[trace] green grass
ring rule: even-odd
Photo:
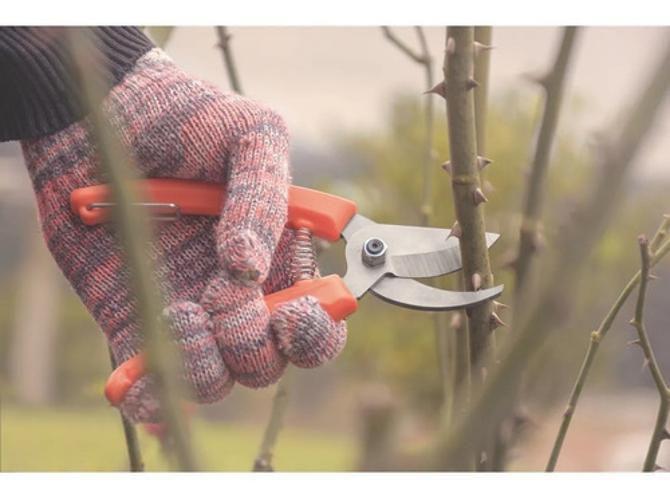
[[[121,423],[114,409],[37,409],[13,407],[3,407],[0,416],[0,471],[124,471],[127,467],[127,458]],[[208,421],[196,418],[191,424],[193,440],[200,462],[201,469],[211,471],[249,471],[263,431],[260,427]],[[350,469],[355,459],[355,445],[350,438],[310,432],[298,429],[286,429],[280,437],[274,462],[277,471],[340,471]],[[140,442],[147,471],[161,471],[169,469],[157,440],[140,429]]]

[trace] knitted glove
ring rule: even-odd
[[[290,272],[295,243],[293,231],[284,229],[287,214],[288,170],[288,139],[285,126],[279,115],[243,97],[222,92],[209,84],[189,78],[158,48],[143,55],[101,104],[104,113],[145,177],[183,178],[227,184],[227,199],[220,217],[184,217],[174,222],[156,225],[149,255],[154,262],[155,281],[167,303],[164,315],[184,358],[183,375],[197,402],[217,402],[229,393],[235,381],[250,387],[263,387],[278,380],[288,360],[302,367],[313,367],[337,355],[347,338],[344,323],[334,323],[313,298],[301,298],[282,305],[270,316],[262,295],[289,286],[295,281]],[[116,361],[120,364],[143,350],[142,335],[137,319],[135,299],[130,295],[128,270],[112,225],[85,226],[69,208],[69,196],[74,189],[106,182],[99,169],[95,147],[85,119],[51,135],[21,142],[35,192],[44,236],[56,262],[107,336]],[[129,389],[120,408],[132,421],[160,421],[159,405],[153,396],[151,375],[145,375]]]

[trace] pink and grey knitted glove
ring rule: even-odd
[[[306,297],[286,303],[270,315],[263,300],[263,294],[286,288],[296,281],[291,268],[296,242],[293,230],[283,229],[287,217],[288,167],[288,136],[284,123],[276,113],[248,99],[228,93],[186,75],[158,48],[143,55],[102,103],[104,113],[141,170],[141,176],[190,179],[227,184],[227,200],[220,217],[183,217],[176,222],[157,224],[150,254],[155,263],[155,281],[167,303],[164,313],[185,360],[183,374],[197,402],[214,402],[228,395],[235,381],[247,387],[262,387],[278,381],[288,361],[302,367],[314,367],[339,354],[346,340],[345,323],[332,321],[314,298]],[[118,364],[143,351],[142,332],[138,325],[134,299],[130,296],[128,271],[111,225],[87,227],[69,210],[69,195],[74,189],[106,182],[97,162],[96,149],[84,120],[48,136],[22,141],[23,151],[35,191],[44,237],[57,263],[106,335]],[[153,396],[151,375],[145,375],[129,390],[120,408],[131,420],[148,422],[161,420],[159,405]]]

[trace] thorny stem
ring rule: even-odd
[[[615,301],[597,329],[591,333],[588,347],[578,375],[572,390],[556,437],[551,452],[545,471],[550,472],[555,470],[559,456],[584,386],[599,347],[603,339],[610,329],[616,317],[630,295],[635,289],[640,281],[641,274],[639,270],[628,282]],[[670,240],[660,247],[670,226],[670,217],[665,217],[664,221],[660,226],[650,244],[649,248],[654,254],[652,258],[652,266],[660,261],[670,250]]]
[[[473,72],[474,68],[474,29],[470,27],[448,27],[447,32],[447,47],[444,63],[444,78],[451,157],[451,180],[456,216],[461,228],[460,247],[463,266],[463,274],[466,290],[492,287],[493,283],[485,235],[485,224],[483,203],[477,201],[477,191],[481,191],[476,139]],[[475,364],[484,359],[489,343],[491,329],[490,325],[492,309],[490,301],[468,309],[468,329],[470,336],[471,362]]]
[[[237,69],[234,59],[232,50],[230,46],[230,40],[232,36],[228,32],[226,26],[217,26],[216,29],[218,40],[218,45],[221,49],[223,54],[224,63],[231,87],[237,94],[243,94],[241,84],[238,76]]]
[[[273,398],[271,414],[268,422],[264,431],[263,438],[253,465],[253,471],[260,472],[270,472],[274,471],[272,463],[275,446],[280,432],[283,426],[283,419],[288,405],[290,381],[292,369],[289,366],[278,384],[276,392]]]
[[[493,283],[485,235],[485,224],[482,200],[478,200],[477,196],[481,191],[477,150],[474,97],[473,90],[477,85],[474,79],[474,29],[470,27],[448,27],[446,35],[446,49],[444,63],[444,84],[449,134],[451,183],[456,217],[461,227],[460,246],[463,269],[462,273],[465,290],[474,290],[491,287]],[[468,309],[462,320],[467,323],[469,343],[470,363],[476,365],[485,360],[490,340],[492,306],[490,301]],[[469,373],[474,382],[481,382],[483,378],[479,368]],[[465,453],[462,457],[469,458],[470,454]]]
[[[130,272],[131,281],[130,285],[137,302],[138,319],[143,331],[148,370],[153,377],[168,435],[174,445],[176,465],[180,470],[192,471],[196,469],[196,463],[183,420],[179,402],[178,356],[175,345],[167,340],[160,317],[161,303],[153,289],[151,263],[146,258],[149,235],[149,225],[145,213],[131,208],[138,198],[131,183],[133,176],[132,160],[117,137],[109,126],[99,104],[104,98],[102,83],[85,69],[90,67],[86,47],[93,43],[86,35],[86,29],[71,28],[66,31],[67,40],[74,57],[77,76],[82,85],[85,102],[89,104],[89,125],[96,144],[102,170],[109,180],[112,196],[116,203],[113,212]]]
[[[606,174],[589,198],[583,204],[573,227],[567,229],[555,249],[555,258],[547,272],[543,287],[534,298],[518,323],[517,334],[494,371],[488,378],[472,403],[471,410],[466,418],[461,420],[439,441],[436,452],[437,457],[446,464],[455,461],[481,437],[486,436],[508,412],[513,402],[508,396],[516,393],[521,375],[529,360],[543,345],[549,334],[560,324],[565,316],[563,304],[573,285],[585,260],[615,211],[615,203],[619,200],[622,189],[634,160],[654,124],[670,87],[670,44],[666,44],[660,59],[636,100],[620,122],[623,126],[618,134],[606,143],[609,147],[598,161],[600,171]]]
[[[643,471],[650,472],[656,470],[656,462],[661,443],[668,436],[665,428],[670,408],[670,391],[659,366],[648,337],[644,323],[644,310],[649,273],[651,265],[651,257],[649,251],[647,238],[640,235],[639,240],[641,260],[641,276],[634,318],[631,322],[637,331],[639,341],[645,357],[645,361],[659,394],[660,403],[655,425],[643,467]]]
[[[515,262],[515,305],[521,305],[520,297],[524,292],[533,254],[537,251],[540,228],[540,220],[545,189],[545,182],[553,143],[555,138],[562,102],[565,78],[573,51],[578,32],[578,27],[566,27],[563,31],[562,39],[555,59],[548,73],[537,81],[545,92],[544,107],[527,184],[526,198],[524,204],[521,223],[518,256]]]
[[[119,413],[122,423],[128,455],[130,471],[133,472],[140,472],[144,471],[144,464],[142,458],[136,429],[130,421],[120,412]],[[112,369],[116,369],[117,365],[112,351],[109,348],[109,353]]]

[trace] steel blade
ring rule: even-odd
[[[504,286],[502,285],[474,292],[466,291],[452,291],[434,288],[412,279],[386,276],[369,290],[382,299],[396,305],[417,310],[444,311],[467,308],[497,297],[503,292]]]
[[[458,238],[449,238],[442,242],[441,246],[426,252],[419,252],[403,254],[391,252],[389,258],[390,265],[389,270],[391,274],[397,277],[416,278],[424,278],[440,276],[454,272],[462,268],[459,243]],[[498,239],[501,235],[494,233],[486,233],[487,247],[491,247]]]

